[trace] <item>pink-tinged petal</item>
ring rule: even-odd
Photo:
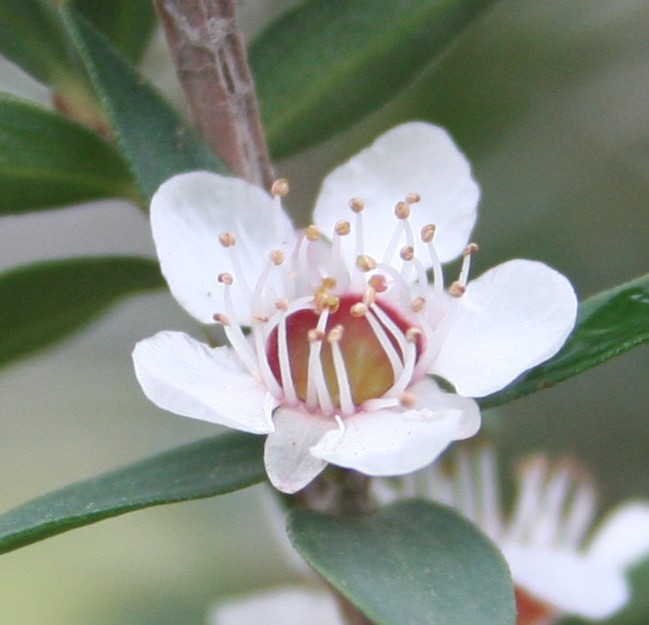
[[[559,351],[574,326],[577,309],[577,299],[572,286],[564,276],[543,263],[525,260],[513,260],[499,265],[468,284],[466,292],[458,303],[459,310],[430,372],[442,376],[454,385],[459,394],[472,397],[481,397],[500,390],[525,371],[543,362]]]
[[[161,269],[175,298],[191,314],[202,323],[213,323],[213,314],[226,312],[223,296],[224,286],[217,281],[217,276],[223,272],[233,273],[240,282],[243,276],[252,290],[268,258],[269,251],[293,243],[294,237],[292,225],[287,215],[275,206],[271,197],[258,187],[238,179],[207,172],[193,172],[175,176],[164,183],[156,192],[151,203],[151,225]],[[232,289],[236,317],[242,322],[249,323],[250,315],[249,296],[243,288]],[[234,269],[229,249],[224,248],[219,242],[219,234],[232,231],[237,239],[235,249],[240,261],[240,270]]]
[[[344,430],[328,432],[311,451],[313,455],[336,465],[357,470],[368,475],[383,476],[405,474],[419,469],[435,460],[452,441],[469,437],[477,432],[480,422],[479,408],[473,400],[441,392],[432,380],[423,380],[410,389],[419,399],[412,409],[398,408],[359,413],[343,420]]]
[[[294,586],[258,593],[225,602],[215,607],[212,611],[210,625],[343,625],[334,598],[330,593],[306,587]]]
[[[588,547],[587,553],[590,558],[606,562],[621,569],[625,569],[631,566],[636,562],[649,556],[649,504],[640,501],[626,503],[612,511],[603,521]]]
[[[500,546],[510,567],[514,581],[534,597],[555,607],[561,612],[591,619],[603,619],[609,617],[625,605],[629,598],[628,582],[620,570],[601,561],[568,551],[536,549],[514,545]]]
[[[325,467],[327,463],[311,454],[310,449],[330,430],[339,428],[335,420],[288,407],[281,407],[276,410],[273,418],[275,429],[266,439],[264,458],[267,474],[272,484],[279,490],[286,493],[295,493],[313,480]]]
[[[332,234],[336,221],[343,218],[353,222],[353,214],[347,208],[350,198],[361,197],[366,206],[363,216],[364,240],[364,253],[381,260],[398,222],[394,215],[394,205],[410,193],[420,193],[422,202],[413,205],[410,219],[415,235],[415,252],[422,262],[428,266],[430,255],[418,235],[422,227],[432,223],[437,225],[435,244],[442,263],[458,256],[465,246],[476,219],[476,210],[480,193],[477,183],[473,180],[469,163],[444,129],[424,122],[411,122],[396,127],[382,135],[370,146],[330,173],[323,182],[315,207],[314,222],[328,237]],[[344,250],[353,257],[353,234],[342,239]],[[397,254],[401,246],[406,244],[404,239],[396,249]]]
[[[180,332],[161,332],[140,342],[134,348],[133,357],[136,376],[146,396],[159,407],[176,414],[222,425],[235,429],[260,434],[271,432],[273,428],[271,417],[275,402],[264,386],[245,371],[233,351],[227,347],[212,348]]]

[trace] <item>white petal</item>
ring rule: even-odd
[[[437,227],[435,241],[437,250],[442,262],[452,259],[462,252],[475,222],[480,190],[472,177],[469,163],[444,129],[424,122],[412,122],[395,127],[381,136],[370,146],[331,172],[323,182],[316,204],[313,222],[328,236],[332,235],[335,222],[342,218],[352,220],[353,215],[347,207],[350,198],[361,197],[367,205],[363,214],[364,230],[364,252],[380,261],[397,223],[394,213],[395,203],[404,200],[407,193],[420,193],[422,202],[413,205],[410,221],[415,233],[415,252],[424,264],[429,265],[429,254],[420,239],[419,232],[424,225],[434,223]],[[348,254],[352,254],[353,234],[342,239]]]
[[[604,520],[592,540],[588,549],[589,557],[604,561],[621,569],[629,567],[639,560],[649,556],[649,504],[642,502],[629,502],[612,511]]]
[[[501,389],[526,370],[539,364],[551,357],[560,349],[574,326],[577,309],[577,299],[571,284],[563,275],[540,262],[524,260],[513,260],[497,266],[470,283],[461,301],[459,313],[431,370],[451,382],[460,394],[472,397],[481,397]]]
[[[294,493],[308,484],[326,467],[326,462],[311,455],[310,448],[318,442],[327,431],[338,428],[333,418],[325,418],[296,409],[281,406],[276,411],[273,418],[275,429],[266,440],[264,459],[268,476],[272,484],[279,490],[286,493]]]
[[[159,407],[177,414],[218,424],[244,431],[261,434],[271,432],[273,428],[271,418],[274,400],[264,387],[245,371],[232,350],[226,347],[212,348],[181,332],[160,332],[154,336],[139,342],[134,349],[133,356],[136,376],[146,396]]]
[[[343,625],[333,596],[329,593],[305,587],[296,586],[263,592],[222,603],[212,610],[210,625]]]
[[[472,400],[455,395],[441,392],[431,380],[423,380],[410,389],[419,399],[416,406],[411,409],[398,408],[359,413],[343,420],[345,430],[328,432],[312,450],[313,455],[340,466],[357,470],[368,475],[383,476],[405,474],[421,468],[436,459],[452,441],[473,436],[479,427],[480,415],[476,403]]]
[[[624,606],[629,597],[628,583],[620,570],[600,561],[568,551],[536,549],[504,544],[502,551],[510,567],[514,581],[536,598],[552,605],[567,614],[577,615],[590,619],[605,619]]]
[[[253,288],[268,258],[268,252],[292,241],[293,231],[289,218],[274,206],[272,198],[261,189],[242,180],[206,172],[193,172],[172,177],[158,189],[151,202],[151,222],[154,239],[162,271],[174,296],[187,311],[203,323],[213,323],[213,314],[226,312],[223,300],[223,286],[217,282],[218,273],[229,272],[240,278],[232,265],[229,250],[220,245],[218,236],[225,231],[235,233],[237,241],[236,248],[247,283]],[[250,311],[244,289],[233,288],[236,316],[248,323]]]

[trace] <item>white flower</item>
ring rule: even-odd
[[[135,372],[145,393],[155,404],[174,413],[266,435],[265,462],[270,481],[283,492],[295,492],[310,482],[329,462],[372,475],[398,475],[421,468],[436,458],[451,441],[471,436],[479,429],[479,410],[472,398],[498,391],[522,372],[556,354],[575,323],[576,297],[566,278],[539,262],[509,260],[468,284],[470,258],[478,246],[466,244],[475,220],[479,192],[468,163],[444,130],[426,123],[409,123],[391,130],[325,179],[314,211],[314,225],[297,232],[280,205],[287,183],[278,180],[271,195],[244,181],[205,172],[182,174],[162,184],[151,202],[151,224],[161,268],[175,298],[201,323],[221,322],[231,346],[213,348],[179,332],[163,332],[139,343],[134,352]],[[465,254],[459,278],[445,291],[441,263]],[[429,375],[446,378],[458,394],[443,392]]]
[[[322,590],[303,585],[296,585],[269,590],[220,603],[213,608],[210,618],[210,625],[344,625],[340,615],[333,595]]]
[[[609,514],[591,535],[595,511],[595,492],[590,478],[583,468],[568,459],[552,464],[542,455],[534,456],[521,465],[517,474],[516,498],[510,514],[502,515],[495,454],[491,445],[481,445],[469,450],[455,449],[447,465],[443,463],[397,480],[378,480],[373,482],[374,493],[384,504],[404,496],[426,497],[455,508],[479,527],[500,547],[510,567],[515,584],[519,611],[518,625],[546,625],[567,614],[593,619],[607,618],[623,607],[629,599],[628,569],[636,562],[649,555],[649,504],[642,502],[625,503]]]

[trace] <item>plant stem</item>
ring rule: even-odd
[[[254,83],[249,68],[244,40],[237,26],[236,13],[237,0],[154,0],[174,59],[177,73],[185,94],[193,123],[233,174],[268,189],[275,179],[260,119]]]

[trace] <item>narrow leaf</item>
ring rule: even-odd
[[[108,3],[104,0],[69,0],[70,4],[90,21],[96,28],[102,32],[121,53],[133,63],[139,62],[149,43],[155,28],[156,22],[155,12],[151,0],[112,0]]]
[[[73,9],[64,7],[61,11],[68,29],[102,102],[105,113],[129,162],[143,196],[149,199],[163,181],[175,174],[190,170],[203,169],[224,172],[225,168],[193,130],[151,86],[144,81],[103,35]]]
[[[163,284],[157,262],[148,259],[131,257],[87,257],[23,266],[0,274],[0,366],[40,350],[80,329],[121,298],[144,291],[161,288]]]
[[[354,517],[337,517],[309,510],[295,509],[289,514],[288,529],[291,541],[308,563],[377,625],[513,625],[516,621],[513,590],[507,566],[497,549],[470,523],[451,510],[430,502],[410,501],[396,504],[371,515]]]
[[[262,459],[263,437],[233,433],[189,444],[95,478],[73,484],[30,501],[0,516],[0,553],[8,552],[69,530],[132,511],[153,506],[219,495],[249,486],[263,480],[265,475]]]
[[[139,195],[126,164],[113,147],[87,128],[36,105],[4,94],[0,94],[0,189],[0,214],[13,214],[38,209],[44,209],[101,198],[122,197],[138,201]]]
[[[576,327],[566,344],[556,356],[532,370],[501,392],[487,397],[479,402],[483,408],[500,405],[519,397],[544,389],[606,361],[631,349],[636,346],[649,341],[649,273],[636,279],[581,302]]]
[[[451,44],[455,39],[493,0],[338,0],[327,2],[308,0],[294,9],[285,13],[252,43],[249,54],[270,146],[276,158],[284,157],[317,143],[346,128],[385,103],[407,85]]]

